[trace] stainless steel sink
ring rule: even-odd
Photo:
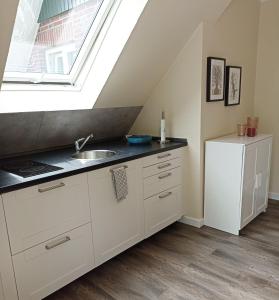
[[[90,150],[92,151],[88,151],[78,152],[73,155],[72,154],[72,158],[82,160],[98,160],[108,158],[113,156],[117,153],[116,152],[108,150]]]

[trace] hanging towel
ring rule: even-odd
[[[128,194],[128,187],[127,183],[126,166],[122,166],[117,168],[111,169],[112,176],[112,180],[114,188],[116,199],[119,201],[126,198]]]

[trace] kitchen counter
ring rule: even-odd
[[[152,141],[152,143],[147,145],[130,145],[126,142],[122,141],[104,142],[87,145],[83,150],[84,151],[99,149],[105,149],[115,151],[116,155],[105,159],[92,161],[80,161],[71,157],[74,153],[74,147],[44,152],[13,158],[0,160],[0,165],[19,159],[22,160],[32,160],[64,168],[61,170],[25,178],[0,170],[0,193],[4,193],[20,189],[34,185],[90,171],[121,163],[151,155],[187,146],[187,139],[172,139],[170,143],[162,145],[156,141]]]

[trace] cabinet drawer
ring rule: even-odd
[[[176,149],[174,150],[168,151],[145,157],[142,159],[142,163],[143,167],[147,167],[155,164],[164,162],[182,156],[182,150],[180,149]]]
[[[171,159],[171,160],[146,167],[143,168],[143,176],[144,178],[157,174],[161,173],[162,171],[166,171],[180,166],[181,164],[181,159],[179,158],[175,158],[177,159]]]
[[[177,167],[179,168],[172,169],[144,179],[144,198],[147,198],[166,190],[173,187],[177,186],[181,184],[181,167]]]
[[[88,224],[74,230],[32,248],[16,255],[13,258],[15,273],[20,300],[38,300],[43,298],[84,274],[93,268],[93,251],[91,226]]]
[[[145,233],[146,237],[147,237],[155,233],[174,222],[181,218],[182,214],[181,193],[181,187],[180,186],[168,190],[160,194],[150,198],[144,201],[145,221]]]
[[[87,173],[75,176],[69,177],[35,186],[9,193],[3,195],[3,199],[9,236],[11,245],[12,254],[30,248],[58,235],[84,224],[90,222],[90,211],[87,178]]]

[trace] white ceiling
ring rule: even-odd
[[[204,21],[214,22],[220,17],[231,1],[231,0],[150,0],[124,49],[117,63],[94,107],[111,107],[143,105],[153,89],[165,73],[177,55],[199,24]]]

